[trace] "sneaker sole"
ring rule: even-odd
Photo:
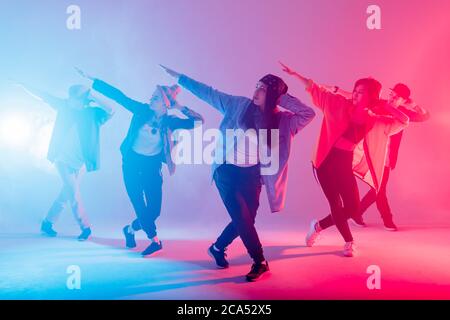
[[[247,276],[246,279],[249,282],[254,282],[262,280],[267,277],[271,275],[270,270],[269,270],[265,272],[258,277],[259,278],[249,279]]]
[[[207,252],[210,257],[215,261],[215,257],[213,255],[210,251],[211,250],[207,249]],[[216,265],[217,269],[226,269],[230,267],[228,266],[221,266],[217,265],[217,262]]]
[[[361,225],[357,223],[352,219],[350,219],[351,223],[355,226],[361,228],[365,228],[368,226],[366,225],[367,224]]]
[[[393,232],[398,231],[398,230],[399,229],[395,228],[384,227],[385,230]]]
[[[51,235],[42,231],[41,230],[41,235],[46,237],[53,238],[57,236],[57,234],[53,235]]]
[[[159,250],[149,254],[145,254],[141,253],[142,257],[151,257],[155,256],[159,254],[164,250],[162,249]]]

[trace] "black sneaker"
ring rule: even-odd
[[[217,267],[221,269],[225,269],[229,267],[229,264],[225,257],[226,257],[226,255],[225,250],[227,249],[222,250],[218,251],[214,249],[214,244],[209,247],[207,252],[209,256],[210,256],[215,260]]]
[[[81,233],[78,237],[78,241],[85,241],[90,237],[91,233],[92,233],[90,228],[88,227],[89,228],[84,228]]]
[[[252,282],[259,280],[262,276],[263,274],[269,271],[269,266],[267,262],[263,263],[254,263],[252,266],[251,270],[246,276],[247,281]]]
[[[150,256],[156,253],[161,251],[162,249],[162,243],[160,240],[159,243],[153,242],[141,253],[143,257],[144,256]]]
[[[353,217],[352,216],[351,221],[355,226],[363,228],[368,226],[366,224],[364,221],[362,215],[360,215],[358,216]]]
[[[396,225],[394,223],[392,219],[388,219],[390,220],[384,220],[384,226],[386,230],[391,231],[397,231],[398,229]]]
[[[128,225],[123,228],[123,233],[125,237],[126,243],[126,247],[129,248],[134,248],[136,247],[136,243],[134,234],[133,234],[129,232],[128,231],[129,226]]]
[[[56,237],[57,233],[54,229],[53,231],[53,224],[49,222],[46,220],[44,220],[41,225],[41,233],[49,237]]]

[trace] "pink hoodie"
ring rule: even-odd
[[[384,116],[374,117],[373,125],[368,128],[364,140],[355,148],[353,162],[353,173],[367,183],[377,191],[378,191],[383,176],[385,160],[387,155],[387,144],[390,136],[404,129],[408,124],[408,119],[405,115],[401,116],[397,113],[396,117],[388,117]],[[321,109],[324,115],[316,149],[314,151],[312,160],[315,168],[319,168],[327,156],[334,145],[348,127],[350,119],[351,113],[354,107],[351,99],[347,99],[341,95],[331,93],[327,89],[312,82],[310,87],[306,89],[310,93],[314,105]]]

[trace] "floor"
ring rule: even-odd
[[[336,231],[332,229],[325,231],[316,247],[306,248],[303,241],[306,230],[297,231],[261,232],[266,257],[270,264],[271,272],[264,280],[248,284],[243,277],[249,270],[251,262],[240,240],[235,241],[227,252],[231,267],[225,270],[217,270],[205,251],[211,240],[174,237],[163,239],[164,251],[155,257],[143,258],[139,253],[148,244],[144,238],[139,238],[136,250],[125,249],[119,232],[98,234],[87,242],[79,243],[71,234],[63,234],[55,238],[46,238],[36,234],[0,234],[0,299],[220,299],[450,299],[450,227],[428,227],[404,226],[399,232],[387,232],[379,226],[353,230],[358,246],[358,255],[352,258],[343,257],[341,251],[343,243]],[[367,285],[379,281],[380,289],[369,289]],[[80,283],[80,288],[70,289],[70,284]],[[71,266],[75,266],[77,272],[73,273]],[[379,270],[374,276],[371,270]]]

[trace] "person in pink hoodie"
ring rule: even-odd
[[[313,220],[306,238],[306,246],[313,246],[321,231],[335,225],[345,241],[343,255],[351,258],[355,251],[354,240],[347,220],[358,215],[360,201],[359,192],[355,176],[361,178],[378,192],[383,176],[389,136],[398,132],[408,125],[409,120],[407,116],[393,107],[387,104],[380,105],[381,84],[373,78],[366,78],[360,79],[355,82],[351,99],[331,92],[326,88],[303,76],[282,63],[283,71],[297,78],[303,84],[312,98],[313,104],[323,112],[323,120],[317,145],[314,152],[312,161],[320,184],[329,203],[331,213],[319,221]]]

